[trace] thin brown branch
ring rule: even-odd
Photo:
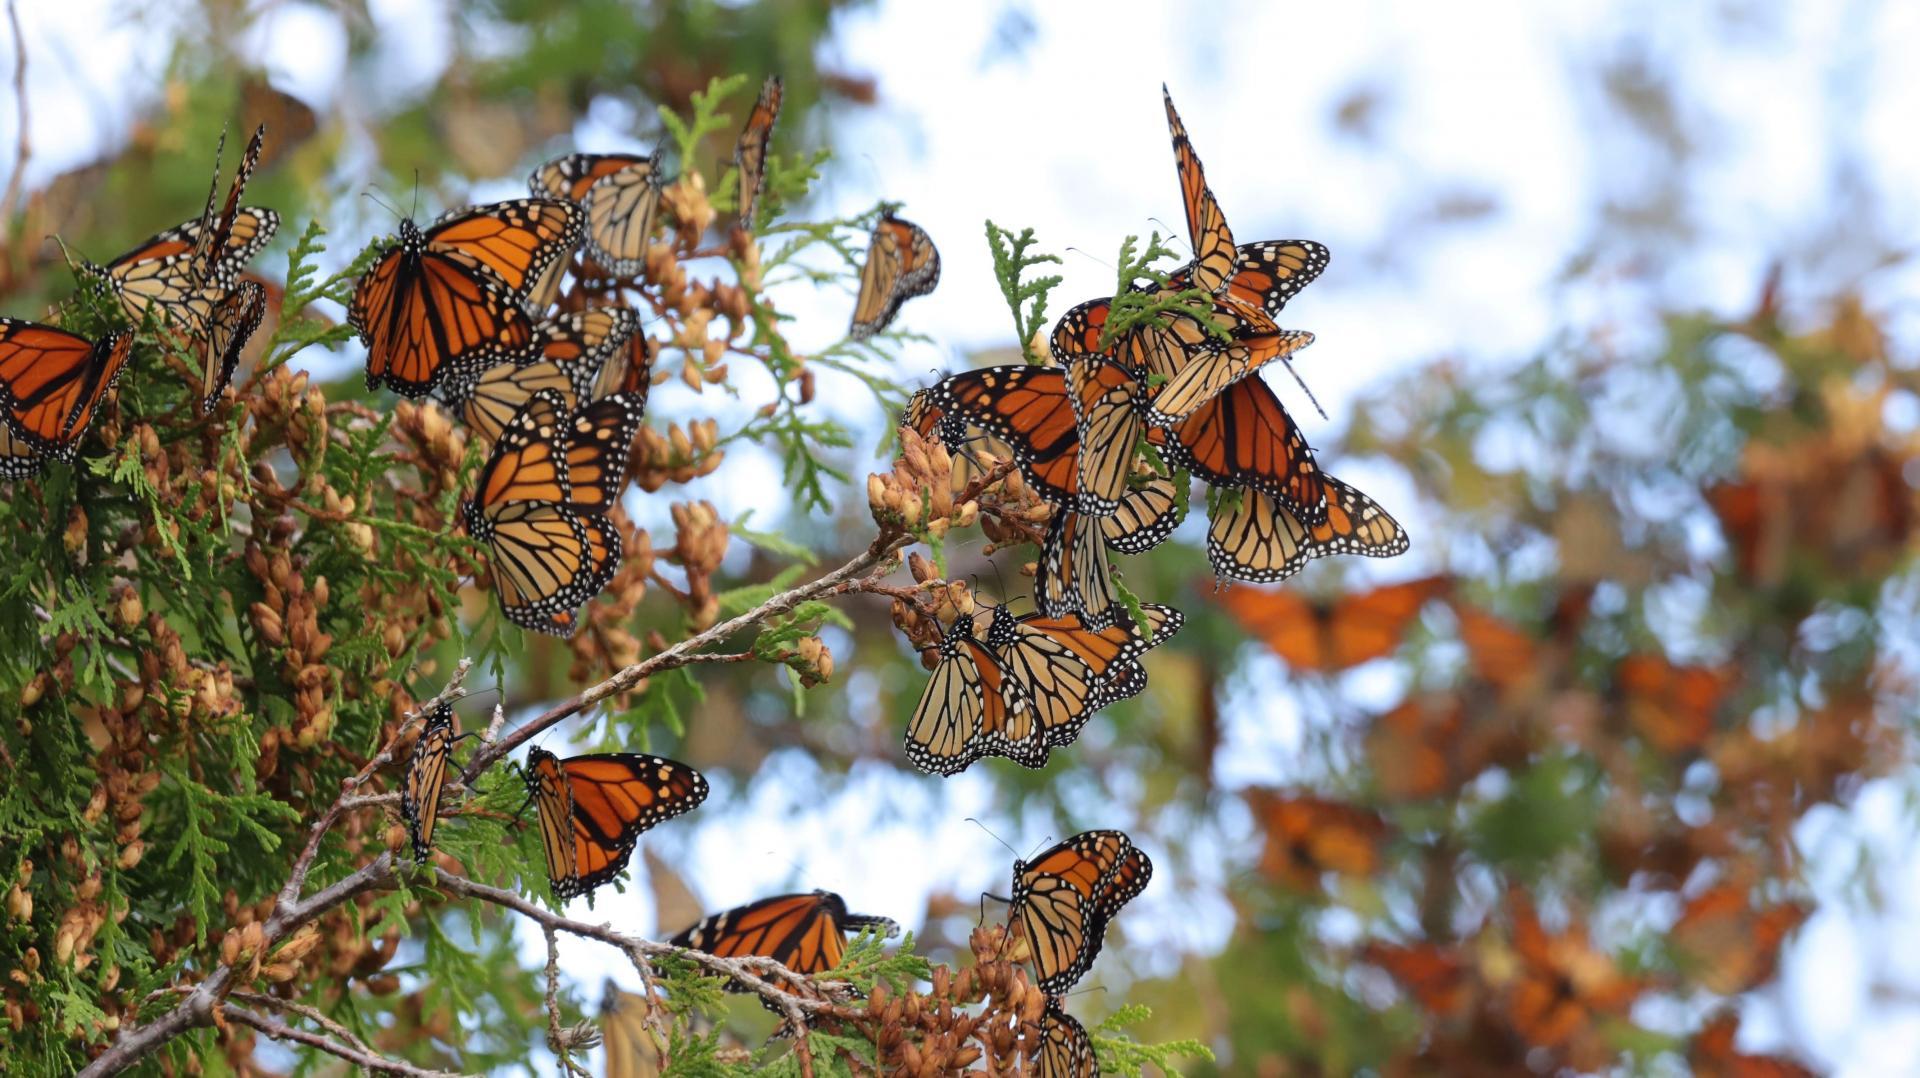
[[[229,1000],[236,1000],[257,1008],[268,1008],[299,1015],[320,1026],[340,1041],[363,1052],[374,1054],[374,1050],[350,1030],[314,1007],[262,993],[236,990],[229,994]]]
[[[296,1028],[276,1019],[230,1002],[222,1005],[221,1014],[226,1020],[247,1025],[274,1039],[304,1045],[340,1058],[372,1072],[405,1076],[409,1078],[464,1078],[460,1073],[426,1069],[398,1060],[391,1059],[332,1039],[320,1034]]]

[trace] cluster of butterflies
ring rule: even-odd
[[[1133,659],[1180,626],[1178,612],[1146,603],[1147,625],[1134,625],[1115,588],[1109,553],[1138,554],[1163,542],[1179,523],[1180,492],[1173,477],[1154,469],[1155,457],[1207,481],[1216,490],[1207,552],[1217,577],[1256,582],[1282,581],[1316,558],[1339,553],[1388,558],[1408,549],[1405,530],[1369,497],[1320,469],[1300,429],[1257,372],[1311,344],[1311,333],[1280,329],[1275,320],[1288,300],[1320,273],[1329,259],[1325,247],[1303,239],[1237,245],[1169,94],[1165,106],[1194,259],[1154,288],[1156,301],[1198,289],[1210,298],[1207,313],[1176,310],[1163,321],[1141,322],[1103,341],[1114,298],[1087,300],[1064,315],[1051,332],[1052,363],[993,367],[956,374],[913,395],[903,423],[963,455],[978,443],[1016,464],[1028,486],[1054,507],[1037,566],[1033,615],[1017,619],[1002,608],[952,621],[940,644],[940,659],[908,728],[906,753],[923,770],[952,775],[984,755],[1005,755],[1029,767],[1044,766],[1049,748],[1070,744],[1092,711],[1144,688],[1144,675]]]
[[[1025,944],[1038,986],[1050,995],[1042,1025],[1040,1074],[1097,1075],[1091,1043],[1083,1027],[1062,1009],[1059,997],[1083,977],[1101,950],[1107,926],[1118,910],[1145,888],[1153,872],[1151,860],[1122,831],[1106,830],[1078,834],[1027,860],[1015,859],[1009,919]],[[704,776],[688,765],[662,757],[633,753],[600,753],[561,758],[536,746],[530,749],[524,777],[537,817],[551,890],[562,902],[586,895],[624,873],[641,835],[660,823],[698,807],[710,792]],[[776,896],[714,914],[672,937],[670,943],[722,957],[765,956],[805,976],[832,970],[844,957],[849,930],[895,935],[899,926],[884,916],[851,913],[841,896],[824,891]],[[417,861],[429,860],[453,747],[459,739],[450,703],[432,709],[410,758],[400,805]]]
[[[221,172],[217,150],[213,183],[201,215],[151,237],[104,265],[82,261],[83,274],[112,297],[133,328],[153,324],[182,334],[201,351],[205,373],[199,391],[199,411],[210,412],[230,382],[241,355],[265,316],[266,292],[261,283],[240,278],[246,266],[274,235],[280,220],[272,210],[239,205],[244,189],[262,155],[265,125],[254,132],[224,203],[215,208]],[[113,388],[132,354],[133,329],[114,330],[93,341],[51,325],[0,317],[0,478],[24,478],[38,474],[50,459],[71,460],[104,397]]]

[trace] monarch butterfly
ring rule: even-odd
[[[1329,475],[1321,476],[1328,496],[1327,519],[1320,525],[1309,527],[1285,504],[1257,490],[1239,490],[1214,507],[1206,549],[1217,578],[1266,583],[1278,582],[1295,574],[1314,558],[1343,554],[1377,557],[1394,557],[1408,550],[1409,540],[1403,528],[1371,498]]]
[[[656,1078],[662,1071],[662,1059],[659,1047],[647,1027],[653,1004],[646,996],[621,990],[609,978],[603,985],[600,1025],[606,1060],[604,1078]]]
[[[1475,999],[1477,984],[1469,982],[1467,966],[1456,949],[1425,942],[1402,945],[1371,940],[1360,949],[1359,956],[1364,962],[1381,968],[1406,989],[1413,999],[1437,1017],[1458,1017],[1464,1015]]]
[[[1811,916],[1812,908],[1804,902],[1788,901],[1763,906],[1753,902],[1747,882],[1735,879],[1718,882],[1689,899],[1669,932],[1670,944],[1694,983],[1723,996],[1739,995],[1770,981],[1777,971],[1781,944]]]
[[[1607,1018],[1624,1016],[1648,985],[1638,978],[1625,974],[1611,956],[1594,946],[1585,925],[1576,921],[1560,932],[1549,933],[1542,924],[1529,896],[1516,886],[1508,890],[1506,905],[1512,917],[1512,952],[1518,960],[1503,993],[1506,1011],[1502,1018],[1528,1045],[1551,1050],[1562,1050],[1577,1040],[1601,1036],[1600,1027]]]
[[[627,394],[644,404],[650,394],[652,369],[656,354],[656,343],[644,334],[636,332],[629,337],[625,350],[617,350],[602,367],[593,394],[596,398],[619,393]]]
[[[1406,631],[1427,601],[1449,590],[1451,580],[1441,575],[1378,588],[1330,601],[1316,601],[1288,591],[1233,587],[1218,596],[1221,603],[1245,628],[1297,669],[1337,672],[1392,653],[1400,646]]]
[[[614,278],[632,278],[642,273],[663,186],[658,148],[647,157],[619,154],[573,154],[545,163],[530,176],[529,186],[534,194],[572,201],[584,210],[586,218],[584,250],[590,260]]]
[[[93,342],[55,327],[20,320],[0,318],[0,420],[0,478],[21,478],[37,474],[50,457],[69,461],[93,418],[99,402],[117,380],[129,357],[134,335],[118,330]]]
[[[1146,407],[1146,421],[1152,425],[1165,427],[1177,424],[1219,394],[1273,360],[1285,360],[1314,341],[1314,334],[1304,331],[1278,331],[1239,337],[1226,344],[1217,343],[1198,356],[1190,357],[1186,365],[1150,394]]]
[[[454,715],[452,705],[443,703],[428,713],[423,731],[415,743],[409,762],[405,783],[402,789],[401,814],[407,826],[416,860],[423,863],[429,859],[452,747],[458,736],[455,731]]]
[[[907,727],[904,748],[910,763],[923,772],[951,775],[966,769],[979,755],[978,746],[985,730],[1004,731],[996,736],[1025,745],[1032,727],[1031,704],[1021,686],[1008,680],[994,652],[975,632],[978,615],[957,617],[949,626],[940,646],[940,660]]]
[[[1059,505],[1077,502],[1079,436],[1064,369],[1029,365],[1011,365],[978,369],[949,376],[925,391],[907,419],[924,436],[940,436],[951,450],[963,447],[968,426],[978,427],[1003,441],[1011,450],[1023,476],[1041,496]]]
[[[1192,414],[1169,428],[1149,430],[1148,442],[1160,445],[1170,461],[1214,485],[1252,488],[1280,499],[1302,524],[1315,529],[1327,521],[1328,501],[1325,477],[1299,428],[1262,379],[1253,376],[1235,382],[1199,406]]]
[[[1163,83],[1163,100],[1180,184],[1190,243],[1195,254],[1188,270],[1194,286],[1210,294],[1220,293],[1233,272],[1236,260],[1236,250],[1231,230],[1205,178],[1203,168],[1167,89]]]
[[[759,198],[763,190],[765,168],[772,132],[778,117],[783,97],[783,86],[779,76],[769,76],[764,82],[758,98],[737,141],[734,160],[740,184],[739,219],[741,226],[751,230],[755,225]]]
[[[1050,994],[1065,991],[1082,977],[1099,953],[1107,925],[1119,909],[1144,889],[1152,876],[1152,863],[1123,832],[1112,830],[1082,832],[1042,852],[1031,861],[1014,861],[1013,892],[1009,917],[1027,942],[1039,987]]]
[[[1035,1073],[1043,1078],[1098,1078],[1099,1070],[1091,1041],[1083,1025],[1064,1010],[1059,997],[1048,997],[1040,1022],[1040,1037],[1034,1057]]]
[[[620,539],[604,517],[617,499],[630,446],[641,419],[641,409],[629,396],[617,394],[572,412],[557,391],[538,390],[503,431],[479,475],[473,497],[463,507],[467,528],[475,540],[488,546],[494,589],[508,620],[527,628],[567,637],[577,628],[576,609],[603,589],[620,563]]]
[[[1248,791],[1248,800],[1266,836],[1259,867],[1263,874],[1300,892],[1318,892],[1324,874],[1330,872],[1349,877],[1370,877],[1381,865],[1380,845],[1386,833],[1386,824],[1378,815],[1360,807],[1318,797],[1281,795],[1272,791],[1257,789]]]
[[[1091,628],[1103,629],[1112,624],[1122,608],[1117,601],[1108,550],[1128,555],[1144,552],[1168,538],[1182,519],[1177,490],[1172,481],[1157,477],[1127,491],[1110,517],[1091,517],[1072,509],[1057,507],[1041,544],[1037,565],[1035,601],[1041,612],[1050,617],[1077,615]]]
[[[1119,624],[1095,631],[1073,616],[1049,618],[1036,613],[1016,618],[1004,604],[994,608],[985,639],[1008,677],[1020,687],[1032,707],[1040,764],[1046,763],[1046,747],[1069,746],[1094,711],[1145,690],[1146,676],[1138,657],[1177,634],[1186,620],[1178,610],[1159,604],[1144,603],[1147,625]]]
[[[639,836],[662,822],[699,806],[710,792],[704,776],[687,765],[661,757],[630,753],[589,754],[562,759],[536,746],[530,749],[525,779],[536,807],[549,878],[555,897],[564,902],[591,892],[623,873]]]
[[[561,314],[534,326],[535,358],[529,362],[496,364],[473,376],[452,376],[437,392],[481,437],[494,442],[521,407],[542,388],[559,393],[569,409],[598,396],[606,365],[619,360],[625,369],[624,354],[639,326],[639,316],[628,308],[606,307]]]
[[[1118,364],[1098,355],[1071,357],[1066,366],[1066,383],[1078,434],[1075,505],[1083,512],[1107,516],[1116,511],[1127,489],[1139,441],[1144,433],[1140,405],[1143,385]]]
[[[238,205],[244,189],[262,154],[265,126],[259,126],[250,141],[223,207],[216,216],[213,201],[219,178],[218,152],[213,187],[201,216],[155,234],[102,267],[88,264],[83,268],[106,285],[132,322],[141,323],[149,309],[198,333],[207,325],[218,302],[233,288],[246,264],[271,240],[281,220],[273,210]]]
[[[419,398],[452,377],[470,377],[501,362],[525,362],[533,357],[534,339],[531,322],[513,291],[468,255],[435,247],[410,219],[400,221],[400,244],[387,250],[359,281],[349,306],[348,320],[368,346],[367,387],[384,385],[405,396]]]
[[[1742,1052],[1736,1043],[1740,1019],[1736,1013],[1725,1013],[1711,1020],[1695,1034],[1687,1058],[1693,1074],[1701,1078],[1816,1078],[1817,1072],[1791,1059],[1777,1055],[1760,1055]]]
[[[1245,244],[1237,247],[1233,274],[1226,282],[1226,294],[1247,309],[1260,309],[1269,319],[1276,318],[1290,299],[1319,276],[1330,262],[1330,253],[1326,247],[1312,240],[1286,239]],[[1184,267],[1168,277],[1166,289],[1180,291],[1191,286],[1192,276],[1190,269]]]
[[[898,934],[899,924],[883,916],[850,913],[842,896],[823,890],[774,896],[709,916],[672,937],[668,943],[722,957],[759,956],[771,958],[795,972],[809,975],[835,968],[843,958],[847,931],[873,930],[885,938]]]
[[[876,224],[871,236],[849,332],[851,340],[864,340],[881,331],[890,323],[906,300],[932,292],[938,283],[940,271],[939,255],[929,235],[919,226],[885,212]]]
[[[207,332],[206,372],[200,409],[203,414],[211,412],[233,377],[242,354],[264,318],[266,299],[265,289],[258,281],[243,281],[214,308]]]

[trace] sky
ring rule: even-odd
[[[1868,217],[1904,246],[1920,233],[1920,5],[1883,0],[1767,4],[1493,0],[1183,5],[1046,3],[1029,10],[888,0],[839,16],[821,60],[880,80],[881,103],[832,117],[844,157],[818,193],[825,213],[857,213],[884,196],[936,237],[944,266],[939,290],[906,306],[900,323],[939,342],[911,349],[900,366],[915,379],[1011,340],[982,234],[983,220],[1030,228],[1065,260],[1055,310],[1111,290],[1113,256],[1123,235],[1181,230],[1159,92],[1170,88],[1239,239],[1311,236],[1333,249],[1330,269],[1287,308],[1289,322],[1318,335],[1298,364],[1333,420],[1307,424],[1314,442],[1334,442],[1355,398],[1414,365],[1454,356],[1492,376],[1547,345],[1562,327],[1606,324],[1631,342],[1649,289],[1668,307],[1745,310],[1770,262],[1784,260],[1791,299],[1858,283],[1909,345],[1920,333],[1915,271],[1860,243],[1848,226]],[[932,793],[881,768],[861,769],[824,805],[782,795],[809,779],[806,760],[778,755],[741,810],[660,845],[713,909],[791,886],[835,888],[858,910],[920,911],[929,890],[1004,889],[1008,853],[964,816],[979,815],[1022,851],[1051,834],[1051,822],[997,816],[987,783],[961,776]],[[1790,947],[1781,984],[1750,1001],[1744,1035],[1790,1041],[1839,1074],[1920,1071],[1920,878],[1910,782],[1875,782],[1849,810],[1820,809],[1800,829],[1821,911]],[[26,181],[36,185],[126,137],[130,113],[99,104],[151,92],[165,63],[167,14],[125,21],[103,0],[23,4],[30,56],[28,86],[35,153]],[[389,53],[376,88],[345,80],[346,32],[326,5],[264,4],[248,43],[283,88],[318,102],[429,86],[448,54],[448,10],[437,0],[373,0],[367,32]],[[1601,91],[1603,64],[1639,57],[1671,79],[1690,149],[1684,216],[1699,238],[1681,255],[1598,212],[1651,197],[1667,174],[1661,136],[1623,122]],[[1230,785],[1284,777],[1310,719],[1291,694],[1241,689],[1220,762]],[[1224,917],[1196,892],[1149,889],[1128,924],[1129,938],[1207,949],[1224,940]],[[798,292],[784,299],[801,350],[839,338],[851,298]],[[731,516],[752,507],[771,466],[743,455],[697,491]],[[1409,483],[1386,463],[1353,459],[1336,466],[1423,533]],[[651,897],[643,883],[602,899],[591,917],[653,932]],[[614,957],[570,940],[564,966],[595,997],[601,973],[623,973]],[[586,121],[576,135],[587,151],[636,146],[633,133]],[[1417,576],[1437,565],[1419,551],[1366,570],[1384,580]],[[944,879],[884,871],[938,849]],[[1588,254],[1617,269],[1566,283],[1569,263]],[[1357,693],[1393,695],[1377,672],[1354,682]],[[1278,663],[1254,664],[1249,685],[1277,683]],[[13,141],[12,109],[0,109],[0,146]],[[1282,400],[1304,415],[1296,389],[1275,379]]]

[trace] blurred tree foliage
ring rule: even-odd
[[[1890,356],[1875,312],[1842,297],[1815,320],[1787,319],[1772,284],[1743,318],[1648,310],[1657,339],[1582,333],[1507,369],[1436,362],[1374,393],[1324,460],[1371,454],[1405,469],[1421,500],[1413,569],[1382,589],[1323,565],[1280,588],[1214,591],[1187,537],[1127,566],[1127,586],[1189,613],[1184,635],[1151,654],[1148,694],[1111,711],[1043,773],[983,764],[1007,810],[1080,826],[1126,826],[1162,865],[1153,887],[1205,909],[1224,893],[1233,929],[1217,954],[1140,955],[1122,916],[1102,968],[1125,976],[1141,1034],[1199,1039],[1236,1073],[1547,1073],[1621,1068],[1752,1074],[1733,1037],[1737,1001],[1775,976],[1779,946],[1812,911],[1792,830],[1803,815],[1904,764],[1917,691],[1894,649],[1915,623],[1916,441],[1887,417],[1915,405],[1915,368]],[[653,492],[712,474],[735,439],[805,454],[820,495],[783,521],[722,521],[691,500],[629,535],[630,569],[576,644],[498,639],[487,616],[465,620],[455,567],[471,563],[446,517],[472,459],[424,409],[367,417],[357,370],[333,387],[283,369],[259,377],[229,426],[169,425],[173,371],[145,344],[89,457],[8,499],[1,748],[18,780],[0,800],[4,1044],[26,1073],[70,1071],[184,968],[249,944],[313,812],[460,655],[486,653],[515,705],[535,705],[754,603],[804,562],[838,565],[872,534],[865,504],[838,481],[866,455],[850,433],[813,425],[771,310],[751,346],[770,378],[748,385],[684,356],[688,394],[656,408],[644,477]],[[270,159],[248,199],[286,212],[287,233],[256,268],[294,299],[276,347],[329,343],[323,320],[357,243],[341,240],[304,291],[272,267],[320,260],[288,249],[315,215],[339,236],[378,233],[342,163],[371,153],[382,190],[450,206],[476,181],[523,176],[593,110],[664,141],[653,106],[684,114],[714,76],[779,71],[787,81],[784,197],[804,200],[808,105],[883,94],[864,73],[816,66],[833,2],[628,4],[500,0],[459,7],[450,62],[428,86],[382,92],[383,41],[368,7],[348,4],[349,82],[372,90],[315,109],[278,91],[234,46],[252,11],[217,1],[187,19],[167,81],[111,156],[28,194],[1,259],[8,313],[31,314],[71,291],[51,235],[98,259],[197,209],[218,131],[270,123]],[[379,1049],[427,1065],[479,1070],[525,1061],[545,1024],[538,973],[520,966],[507,920],[407,889],[373,897],[324,922],[273,992],[311,1004]],[[716,666],[655,679],[590,728],[585,742],[649,746],[738,779],[738,791],[802,772],[830,792],[856,760],[901,767],[898,732],[925,679],[879,603],[848,605],[835,687],[801,694],[799,664]],[[1263,647],[1279,654],[1308,732],[1286,789],[1223,790],[1213,773],[1235,700],[1278,694]],[[450,832],[457,859],[503,877],[540,860],[530,838],[505,827],[519,792],[501,782]],[[171,1071],[270,1073],[250,1032],[200,1030],[165,1061]],[[936,896],[917,948],[937,961],[965,957],[977,908],[971,896]],[[335,879],[391,840],[378,813],[353,824],[316,876]],[[1651,76],[1615,73],[1607,85],[1651,126],[1667,115]],[[669,172],[703,170],[719,203],[730,125]],[[717,429],[701,384],[775,412]],[[853,253],[858,223],[832,221],[798,237]],[[810,356],[813,370],[871,375],[866,354]],[[1360,706],[1362,682],[1403,687],[1393,707]],[[172,600],[176,579],[227,596],[201,606]],[[950,576],[994,572],[953,543]],[[404,482],[374,465],[398,449],[416,458]],[[756,1034],[770,1025],[749,1003],[728,1022]],[[651,863],[657,894],[682,884],[663,860]],[[271,487],[240,465],[272,456]],[[717,1035],[689,1056],[719,1061]]]

